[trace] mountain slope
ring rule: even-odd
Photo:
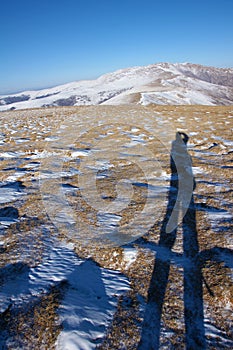
[[[52,88],[35,91],[27,91],[12,95],[0,96],[0,110],[31,108],[47,106],[63,106],[84,105],[113,104],[111,105],[126,104],[139,104],[146,105],[152,103],[161,105],[166,104],[174,105],[187,104],[216,105],[229,105],[233,104],[233,69],[228,69],[209,67],[187,63],[178,64],[160,63],[142,67],[136,67],[118,70],[112,73],[105,74],[95,80],[73,82]]]

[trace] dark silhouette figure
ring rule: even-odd
[[[193,190],[195,184],[192,172],[191,159],[187,151],[188,136],[183,133],[176,133],[176,140],[172,143],[171,158],[171,173],[170,188],[168,196],[168,203],[166,212],[161,229],[155,264],[148,293],[148,299],[142,331],[141,338],[138,348],[140,350],[151,350],[159,349],[160,326],[161,322],[162,309],[167,285],[171,262],[172,251],[176,238],[179,214],[182,213],[182,223],[184,242],[183,240],[184,255],[189,263],[185,264],[184,271],[184,295],[185,313],[186,343],[187,349],[206,349],[205,343],[204,324],[202,289],[202,281],[201,268],[197,261],[198,251],[199,253],[196,225],[196,215],[193,197]]]

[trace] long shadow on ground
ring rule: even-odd
[[[154,267],[148,292],[148,298],[139,346],[137,350],[154,350],[159,349],[160,344],[161,318],[165,295],[168,282],[171,260],[176,261],[178,257],[183,261],[184,275],[184,309],[186,340],[186,350],[197,349],[206,349],[206,344],[204,323],[203,300],[203,284],[202,267],[204,267],[207,260],[218,261],[223,261],[230,267],[232,260],[232,250],[216,247],[199,253],[198,236],[196,225],[196,208],[193,196],[193,190],[195,187],[195,182],[192,171],[191,159],[187,151],[188,136],[183,133],[177,133],[176,139],[173,143],[171,153],[171,173],[170,188],[168,196],[168,203],[166,213],[161,227],[159,245],[153,244],[153,248],[156,252],[156,258]],[[180,212],[182,219],[183,241],[183,256],[172,252],[173,247],[176,239],[179,214]]]

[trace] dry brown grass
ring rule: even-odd
[[[159,157],[162,168],[169,174],[169,152],[163,150],[156,137],[172,141],[176,130],[182,130],[191,135],[190,140],[192,146],[189,150],[194,167],[201,167],[204,172],[196,175],[197,186],[194,193],[196,203],[204,203],[208,206],[232,211],[231,193],[232,189],[232,149],[216,136],[232,141],[232,131],[233,121],[227,117],[233,116],[233,106],[223,107],[191,106],[151,106],[146,107],[132,106],[65,107],[8,112],[0,114],[1,132],[5,134],[5,143],[1,145],[1,152],[20,151],[26,153],[17,159],[4,159],[0,164],[0,182],[14,174],[14,167],[22,167],[31,162],[27,158],[37,150],[42,151],[50,146],[44,139],[53,134],[54,130],[70,115],[77,113],[77,119],[81,115],[105,116],[107,122],[111,125],[111,119],[119,116],[118,122],[122,125],[127,122],[125,116],[133,112],[141,118],[141,128],[144,120],[150,114],[155,129],[155,137],[152,141],[145,135],[149,148]],[[138,250],[137,260],[127,268],[122,247],[107,248],[96,244],[85,246],[74,240],[66,231],[57,232],[61,240],[72,241],[75,245],[75,251],[81,257],[86,258],[91,256],[100,266],[121,271],[130,279],[131,291],[120,299],[113,322],[100,349],[135,349],[139,340],[142,316],[139,310],[139,298],[146,299],[154,262],[154,253],[135,245]],[[28,266],[37,266],[41,261],[44,250],[44,237],[42,227],[47,224],[52,235],[57,230],[49,223],[39,189],[38,180],[39,175],[38,170],[27,174],[23,173],[19,179],[26,188],[27,195],[11,204],[19,209],[20,222],[12,225],[5,230],[4,237],[5,242],[4,249],[1,253],[1,268],[10,263],[16,263],[23,258]],[[19,309],[14,314],[10,309],[2,317],[1,328],[7,331],[18,344],[22,344],[23,348],[52,349],[60,329],[56,312],[61,296],[59,290],[55,289],[24,309]],[[231,312],[233,304],[232,293],[232,282],[229,269],[218,263],[210,261],[203,269],[204,277],[213,295],[203,283],[205,314],[211,318],[215,326],[230,336],[230,328],[233,322]],[[163,309],[163,324],[165,329],[172,329],[173,333],[169,341],[169,348],[184,349],[184,329],[182,292],[183,288],[182,269],[172,264]],[[214,247],[230,248],[232,240],[228,222],[222,224],[222,230],[215,232],[205,211],[197,211],[197,227],[200,252]],[[141,180],[144,174],[134,165],[133,164],[117,164],[110,178],[99,180],[97,184],[98,191],[110,202],[116,197],[115,185],[120,178],[136,176]],[[84,221],[96,223],[96,211],[84,201],[78,189],[75,196],[67,196],[70,206],[77,211]],[[121,224],[128,222],[145,205],[145,188],[135,188],[131,205],[121,213],[123,217]],[[158,243],[160,227],[166,208],[164,206],[159,208],[161,213],[160,219],[145,236],[146,241]],[[88,139],[93,140],[101,130],[97,128],[79,140],[75,140],[75,148],[83,147],[82,142]],[[174,250],[182,253],[182,235],[180,230]],[[79,164],[72,161],[63,164],[63,169],[67,171],[71,167],[79,168]],[[63,181],[78,187],[78,177],[74,176]],[[202,150],[213,152],[212,158],[202,155]],[[17,144],[17,138],[28,138],[27,142]],[[168,122],[159,128],[159,118]],[[6,125],[9,125],[18,132],[12,134]],[[164,127],[167,135],[160,134]],[[25,258],[24,249],[30,250]],[[127,132],[127,126],[121,126]],[[137,126],[137,117],[134,124]],[[218,186],[219,181],[223,186]],[[134,96],[136,100],[140,96]]]
[[[60,285],[57,287],[53,287],[49,293],[42,295],[39,299],[33,300],[28,304],[20,306],[12,311],[10,307],[2,316],[1,314],[0,327],[0,331],[3,332],[5,331],[9,340],[10,338],[11,344],[8,349],[34,349],[51,350],[55,349],[55,342],[58,335],[61,330],[61,326],[59,324],[58,316],[56,311],[59,306],[64,286]]]

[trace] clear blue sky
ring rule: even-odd
[[[2,0],[0,10],[0,31],[1,35],[0,54],[0,94],[18,91],[30,88],[41,88],[76,80],[95,78],[104,73],[127,67],[162,62],[189,62],[222,67],[233,67],[233,0],[198,0],[194,1],[164,0],[62,0]]]

